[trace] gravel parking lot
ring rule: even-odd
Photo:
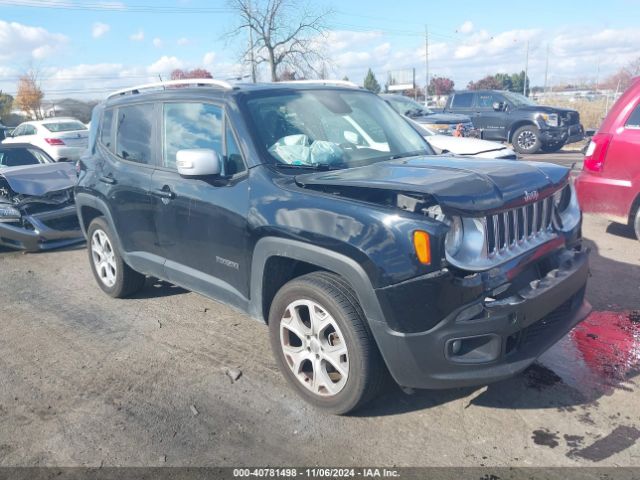
[[[146,288],[133,299],[113,300],[102,293],[93,280],[84,248],[28,255],[3,249],[0,256],[0,466],[196,465],[200,466],[275,465],[517,466],[612,465],[637,465],[640,460],[640,391],[636,382],[640,357],[640,243],[624,228],[587,215],[583,226],[587,246],[591,248],[592,276],[587,294],[595,312],[521,376],[486,387],[439,391],[419,391],[409,396],[395,387],[363,411],[352,417],[333,417],[316,412],[290,391],[272,359],[265,327],[225,306],[163,282],[149,280]],[[564,153],[553,156],[535,156],[535,160],[551,160],[568,165],[581,159],[580,154]],[[239,368],[242,376],[233,382],[225,370]]]

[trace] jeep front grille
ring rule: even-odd
[[[526,244],[531,241],[553,233],[552,223],[553,203],[552,195],[544,199],[531,204],[485,217],[486,226],[485,233],[485,254],[491,258]]]

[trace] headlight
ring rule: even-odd
[[[13,207],[8,205],[0,205],[0,222],[12,222],[20,220],[21,216],[20,211]]]
[[[575,190],[573,183],[571,183],[555,193],[554,192],[553,199],[555,213],[554,218],[554,225],[558,230],[566,232],[572,230],[579,223],[581,214]]]
[[[454,130],[455,129],[455,125],[445,124],[424,124],[426,127],[436,132],[436,133],[445,134],[450,131],[452,131],[452,126]]]
[[[460,217],[455,216],[457,217],[453,217],[450,223],[450,229],[446,236],[445,241],[445,250],[449,255],[454,256],[459,252],[462,245],[464,231],[462,222]]]
[[[557,127],[559,125],[558,120],[558,115],[556,114],[549,114],[543,113],[539,115],[540,119],[549,126],[553,127]]]

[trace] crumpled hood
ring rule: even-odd
[[[54,163],[52,164],[45,164],[0,168],[0,176],[4,178],[15,193],[24,195],[37,196],[41,196],[51,192],[60,191],[73,187],[77,180],[74,164],[68,163]]]
[[[457,213],[485,214],[525,204],[525,192],[538,191],[539,197],[545,196],[560,188],[568,179],[569,169],[556,165],[546,163],[467,159],[431,156],[423,156],[380,162],[364,167],[300,175],[296,177],[297,183],[304,187],[319,190],[329,186],[366,188],[390,190],[401,192],[426,194],[433,197],[446,213]]]

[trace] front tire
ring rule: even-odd
[[[637,239],[640,240],[640,206],[636,209],[636,213],[634,223],[634,228],[635,234]]]
[[[286,379],[302,398],[318,408],[334,414],[345,414],[359,408],[379,393],[386,377],[386,368],[369,330],[362,310],[352,289],[341,277],[327,272],[315,272],[290,281],[281,288],[273,299],[269,316],[270,339],[276,362]]]
[[[87,244],[89,260],[93,274],[100,288],[111,297],[118,298],[126,297],[138,291],[144,286],[145,276],[137,272],[127,265],[115,247],[115,237],[111,229],[103,217],[97,217],[91,222],[87,231],[88,240]]]
[[[515,151],[521,154],[533,154],[538,152],[541,148],[541,142],[538,128],[533,125],[524,125],[524,126],[517,128],[512,137],[512,145]]]

